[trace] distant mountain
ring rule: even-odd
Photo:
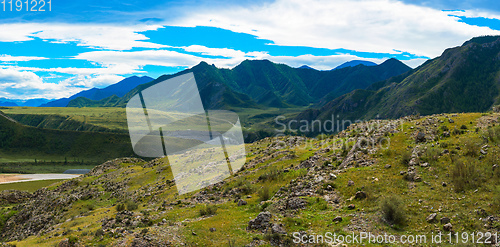
[[[23,106],[36,107],[41,105],[50,101],[51,100],[45,99],[41,99],[41,98],[25,100],[19,99],[12,99],[0,98],[0,106]]]
[[[30,99],[25,101],[24,103],[20,104],[20,106],[38,107],[39,106],[46,103],[50,102],[50,100],[49,99],[45,99],[39,98],[37,99]]]
[[[344,63],[340,65],[333,69],[340,69],[348,67],[354,67],[359,65],[370,66],[376,66],[377,64],[373,62],[361,60],[353,60]]]
[[[315,70],[315,69],[307,65],[303,65],[297,68],[302,69],[310,69]]]
[[[0,100],[0,106],[9,107],[19,106],[18,104],[12,101],[7,100],[3,101],[5,100]]]
[[[332,115],[348,119],[369,119],[378,117],[383,118],[394,118],[414,114],[426,115],[440,113],[475,112],[484,112],[496,105],[500,104],[500,82],[498,78],[500,71],[500,36],[487,36],[474,38],[466,42],[462,46],[448,49],[443,52],[441,56],[426,62],[417,68],[404,74],[371,85],[365,89],[359,89],[334,99],[319,109],[310,109],[299,115],[298,119],[330,119]]]
[[[113,95],[106,98],[99,100],[93,100],[83,97],[79,97],[70,101],[67,106],[68,107],[93,107],[97,106],[104,107],[112,107],[118,102],[120,98],[115,95]]]
[[[232,69],[221,69],[203,62],[190,69],[171,75],[164,75],[149,83],[140,85],[122,97],[115,106],[124,107],[130,98],[138,92],[150,86],[175,76],[190,72],[194,73],[204,106],[209,109],[223,109],[235,107],[255,108],[268,107],[276,107],[281,108],[299,106],[307,106],[311,104],[319,104],[356,89],[365,88],[375,82],[406,72],[411,68],[395,59],[390,59],[378,66],[359,66],[329,71],[320,71],[312,69],[303,69],[295,68],[282,64],[277,64],[267,60],[246,60]],[[97,102],[85,102],[89,106],[99,106]]]
[[[114,95],[121,97],[131,90],[139,85],[150,82],[150,81],[154,80],[153,78],[146,76],[141,77],[133,76],[124,79],[118,83],[114,84],[102,89],[94,88],[84,91],[78,93],[68,98],[64,98],[52,101],[45,104],[41,105],[41,107],[67,107],[71,100],[81,97],[92,100],[98,101],[111,96]]]

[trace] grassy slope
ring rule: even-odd
[[[55,115],[63,117],[67,119],[85,123],[109,129],[113,129],[125,131],[127,130],[126,115],[125,109],[112,107],[108,108],[83,108],[61,107],[2,107],[0,110],[7,114],[15,117],[15,115]],[[29,126],[29,123],[20,122]]]
[[[42,188],[49,186],[57,182],[59,182],[62,180],[54,179],[52,180],[44,180],[34,181],[20,182],[4,184],[0,184],[0,192],[6,190],[16,190],[23,191],[34,192],[39,189]]]
[[[480,145],[487,128],[474,132],[481,114],[471,113],[454,117],[455,123],[439,123],[438,127],[443,125],[452,130],[463,125],[467,127],[463,134],[458,134],[439,140],[439,146],[435,140],[421,145],[439,153],[444,149],[445,143],[455,158],[470,161],[481,174],[476,184],[472,180],[463,192],[454,192],[455,184],[451,173],[453,166],[449,154],[430,160],[430,167],[417,167],[418,173],[429,184],[406,182],[398,172],[408,168],[401,161],[403,156],[416,145],[411,135],[425,118],[401,124],[402,130],[390,137],[390,149],[378,151],[368,155],[376,161],[374,165],[365,167],[353,167],[338,173],[338,179],[331,182],[335,187],[335,193],[342,198],[340,204],[326,203],[320,195],[305,197],[309,206],[288,217],[277,214],[273,220],[284,224],[288,232],[304,230],[311,234],[329,231],[347,233],[350,225],[365,221],[372,233],[409,234],[431,234],[443,229],[440,223],[426,223],[425,218],[432,212],[438,212],[438,219],[444,215],[450,218],[456,232],[488,231],[480,219],[486,217],[475,212],[478,208],[485,209],[485,215],[496,215],[500,202],[496,193],[499,176],[491,172],[491,165],[498,161],[498,140],[490,141],[488,153],[479,163],[477,156],[466,155],[466,144]],[[168,224],[164,226],[129,228],[137,234],[147,228],[152,235],[162,231],[174,233],[179,242],[204,246],[221,246],[234,239],[236,246],[250,243],[253,238],[264,239],[263,233],[245,231],[249,220],[257,215],[262,208],[258,192],[263,187],[270,187],[271,195],[294,179],[306,178],[307,169],[292,170],[288,173],[278,172],[274,180],[258,180],[260,175],[273,174],[272,170],[295,166],[316,152],[321,141],[315,140],[306,148],[296,147],[284,152],[270,151],[269,139],[247,146],[249,152],[247,169],[230,178],[220,187],[211,187],[204,189],[208,195],[235,188],[252,187],[247,205],[239,207],[230,200],[218,201],[216,195],[208,200],[218,208],[216,215],[209,217],[200,217],[199,211],[204,205],[190,202],[191,194],[180,196],[175,195],[175,186],[167,186],[160,190],[153,189],[153,196],[146,195],[139,198],[139,207],[135,212],[143,215],[147,210],[154,224],[166,219]],[[115,216],[117,199],[111,197],[111,192],[105,192],[96,199],[76,201],[65,214],[65,219],[52,231],[14,243],[18,246],[51,246],[70,236],[78,236],[80,243],[109,245],[118,241],[109,233],[101,237],[95,237],[93,233],[101,227],[100,219]],[[111,178],[105,181],[127,181],[129,192],[142,195],[149,189],[165,183],[165,179],[172,179],[170,169],[162,169],[167,165],[161,165],[145,168],[139,164],[122,164],[119,169],[113,169],[100,176]],[[379,203],[387,195],[398,195],[405,203],[407,223],[393,227],[381,221]],[[359,190],[367,191],[368,198],[364,200],[348,200]],[[328,161],[343,151],[331,150],[325,153],[317,152]],[[78,184],[92,184],[99,177],[84,177]],[[331,220],[340,214],[344,220],[340,223],[335,223]],[[346,206],[352,202],[358,210],[348,210]],[[292,159],[283,158],[292,152],[296,156]],[[355,186],[347,186],[348,179],[354,181]],[[354,129],[348,134],[354,137],[358,132]],[[210,227],[216,227],[216,232],[209,232]],[[442,182],[447,182],[447,187],[440,186]],[[97,188],[103,190],[99,183],[95,183]],[[277,197],[269,202],[276,204]],[[500,226],[494,224],[493,232]],[[128,244],[133,240],[128,234]],[[393,166],[386,170],[387,163]],[[448,118],[438,117],[444,121]]]
[[[0,157],[3,162],[26,162],[43,161],[80,162],[83,160],[87,162],[102,162],[109,159],[133,155],[129,137],[125,134],[81,132],[45,129],[39,129],[15,123],[1,117],[0,120]]]

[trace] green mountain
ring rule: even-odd
[[[346,119],[396,118],[414,114],[429,115],[438,113],[483,112],[500,103],[499,79],[500,69],[500,36],[485,36],[471,39],[459,47],[451,48],[444,51],[441,56],[428,61],[416,69],[384,81],[375,83],[364,89],[359,89],[331,100],[318,109],[309,109],[299,115],[299,119],[311,120],[316,119],[325,120],[335,116]]]
[[[222,109],[235,107],[250,108],[276,107],[280,108],[300,106],[306,106],[323,102],[349,92],[355,89],[365,88],[373,83],[408,71],[410,68],[396,59],[390,59],[380,65],[372,66],[361,65],[328,71],[321,71],[310,69],[293,68],[283,64],[278,64],[265,60],[247,60],[232,69],[221,69],[203,62],[191,68],[173,75],[164,75],[153,81],[138,86],[119,99],[113,106],[124,107],[130,98],[138,92],[148,87],[165,80],[185,73],[194,72],[203,103],[207,109]],[[77,102],[69,102],[73,106],[110,106],[104,103],[86,100],[81,100]]]
[[[68,103],[67,107],[93,107],[97,106],[104,107],[111,107],[115,105],[119,100],[120,99],[117,95],[113,95],[106,98],[99,100],[92,100],[85,97],[78,97],[72,100]]]

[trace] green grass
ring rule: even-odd
[[[121,130],[127,130],[126,113],[125,108],[111,107],[73,108],[75,107],[2,107],[0,110],[16,119],[15,115],[19,115],[23,114],[30,115],[54,115],[64,117],[65,120],[72,120],[97,126],[110,129]]]
[[[36,181],[20,182],[4,184],[0,184],[0,191],[9,190],[17,190],[24,191],[33,192],[41,188],[49,186],[57,182],[63,181],[59,179],[54,179],[52,180],[40,180]]]

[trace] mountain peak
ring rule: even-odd
[[[300,69],[308,69],[317,70],[307,65],[303,65],[297,68]]]
[[[340,69],[348,67],[354,67],[359,65],[368,66],[376,66],[377,64],[370,61],[360,60],[353,60],[344,63],[334,68],[334,70],[336,69]]]
[[[465,44],[461,45],[464,46],[468,44],[474,43],[481,44],[492,43],[499,40],[500,38],[500,36],[496,36],[486,35],[487,36],[483,36],[475,37],[463,43]]]

